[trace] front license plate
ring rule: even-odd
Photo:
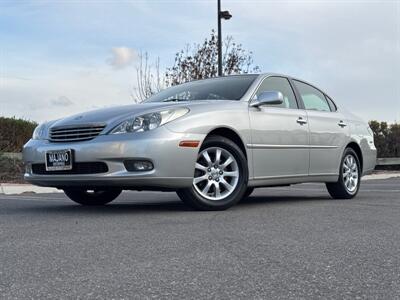
[[[67,170],[71,170],[72,168],[72,151],[69,149],[65,150],[46,151],[46,171],[54,171]]]

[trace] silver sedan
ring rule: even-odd
[[[371,130],[366,122],[337,106],[327,94],[305,81],[278,74],[228,76],[189,82],[166,89],[151,97],[141,104],[97,110],[45,123],[37,127],[32,138],[24,147],[23,154],[26,165],[25,180],[36,185],[54,187],[64,190],[67,196],[76,202],[85,205],[103,205],[113,200],[124,190],[150,190],[175,191],[185,203],[196,209],[205,210],[224,210],[250,195],[256,187],[287,185],[306,182],[324,182],[332,198],[353,198],[360,188],[361,176],[375,169],[376,151]]]

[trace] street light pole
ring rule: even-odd
[[[221,18],[220,14],[221,10],[221,4],[220,0],[218,0],[218,76],[222,76],[222,45],[221,26]]]
[[[217,0],[217,5],[218,13],[217,11],[218,21],[218,68],[218,76],[222,76],[222,42],[221,23],[221,19],[229,20],[232,16],[229,12],[230,11],[221,11],[221,0]]]

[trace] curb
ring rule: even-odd
[[[62,191],[55,188],[43,187],[36,186],[28,184],[16,184],[0,183],[0,194],[5,194],[7,195],[12,194],[33,193],[58,193],[62,192]]]

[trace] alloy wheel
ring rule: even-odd
[[[218,147],[210,147],[200,152],[195,166],[195,175],[193,181],[193,185],[196,191],[203,197],[209,200],[216,200],[214,201],[222,200],[232,194],[238,184],[240,173],[238,164],[234,156],[228,150]]]
[[[344,185],[348,192],[352,194],[353,194],[357,191],[359,178],[359,174],[357,162],[354,156],[350,154],[348,154],[343,161],[343,167],[342,165],[343,179]]]

